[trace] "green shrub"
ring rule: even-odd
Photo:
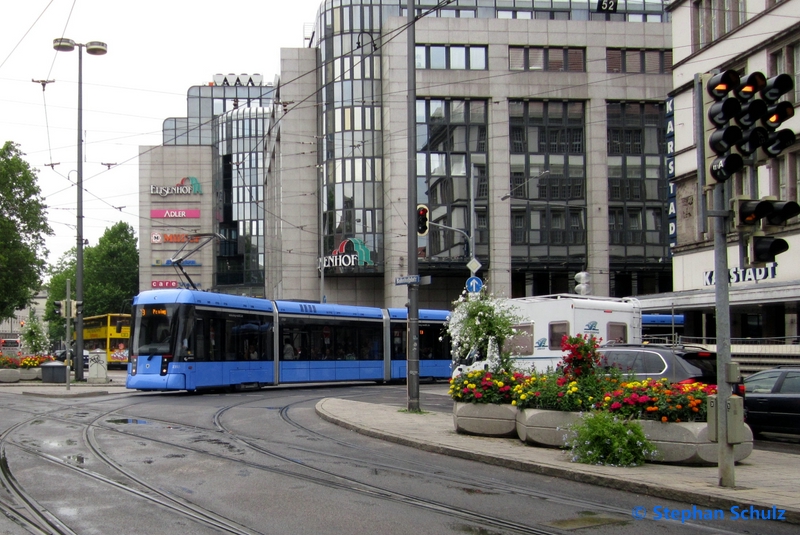
[[[567,447],[571,454],[571,461],[587,464],[615,466],[641,466],[648,460],[653,460],[656,455],[656,451],[645,435],[640,425],[634,421],[619,418],[607,412],[597,411],[583,414],[579,422],[570,427]]]

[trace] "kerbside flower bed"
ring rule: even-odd
[[[571,448],[573,461],[597,463],[597,447],[584,447],[592,440],[618,444],[620,448],[639,448],[637,455],[625,455],[607,464],[634,465],[646,461],[688,464],[713,464],[717,461],[718,445],[708,440],[706,417],[708,395],[716,394],[716,387],[700,383],[674,385],[666,380],[628,380],[619,369],[604,367],[597,349],[602,340],[586,335],[564,336],[562,342],[563,362],[557,369],[546,372],[525,374],[511,370],[507,359],[499,359],[506,365],[494,369],[478,370],[459,375],[451,380],[450,393],[455,402],[454,421],[457,432],[496,436],[508,436],[513,434],[509,429],[512,413],[516,435],[527,444],[537,446]],[[734,447],[734,457],[738,462],[752,453],[752,435],[747,428],[745,433],[749,440]],[[598,413],[607,415],[620,425],[594,425],[585,421]],[[640,436],[644,439],[625,442],[621,436],[609,436],[613,428],[624,434]],[[577,441],[576,433],[595,433]],[[488,412],[486,421],[481,422],[481,411]],[[597,435],[597,429],[607,429],[606,434]],[[481,405],[494,407],[482,410]]]
[[[43,362],[48,362],[54,359],[49,356],[36,356],[14,357],[0,356],[0,382],[10,383],[11,382],[18,382],[21,380],[32,380],[41,379],[41,369],[40,367]]]

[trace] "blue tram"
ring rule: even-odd
[[[292,383],[345,381],[390,381],[406,379],[407,310],[286,301],[277,301],[181,289],[145,291],[134,298],[126,388],[140,390],[195,390],[226,388],[257,388],[262,386]],[[421,309],[419,313],[420,376],[448,380],[451,373],[450,343],[443,328],[449,311]]]

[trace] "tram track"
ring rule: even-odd
[[[5,445],[11,444],[43,459],[110,486],[219,532],[250,534],[260,533],[170,492],[164,491],[140,475],[125,468],[104,449],[97,435],[102,432],[115,433],[137,440],[169,447],[231,463],[234,468],[242,467],[297,479],[315,485],[428,511],[458,520],[468,525],[510,533],[556,535],[564,532],[545,525],[530,525],[489,514],[481,514],[466,508],[369,483],[354,477],[317,467],[264,445],[265,438],[233,431],[225,423],[227,412],[250,404],[265,401],[266,396],[246,392],[237,400],[225,399],[226,403],[209,416],[211,426],[193,425],[167,419],[136,416],[135,408],[142,400],[91,415],[87,414],[85,404],[71,417],[58,416],[63,410],[34,413],[32,417],[9,428],[0,435],[5,469]],[[487,493],[506,493],[544,500],[582,510],[619,515],[629,518],[630,510],[571,496],[539,491],[472,474],[469,480],[440,471],[430,472],[430,466],[407,459],[388,457],[391,462],[378,462],[364,459],[377,450],[315,431],[293,417],[293,411],[327,396],[318,396],[274,407],[285,424],[327,443],[334,443],[359,453],[352,456],[332,453],[324,448],[302,448],[293,443],[290,448],[315,456],[360,466],[370,470],[404,473],[414,477],[423,477],[443,482],[453,488],[480,488]],[[89,452],[107,467],[125,478],[129,483],[122,483],[82,467],[78,468],[65,461],[31,447],[10,442],[8,438],[22,426],[42,417],[82,427],[82,439]],[[124,429],[106,422],[119,417],[135,419],[183,432],[201,434],[188,444],[184,437],[133,432],[134,426]],[[242,459],[242,448],[280,462],[282,466],[270,466],[259,460]],[[67,527],[42,529],[38,523],[34,533],[74,533]],[[713,529],[697,524],[695,528],[721,533],[741,533],[722,529],[718,526]],[[9,477],[13,482],[13,474],[2,474],[4,487]],[[13,510],[13,506],[5,507],[0,500],[0,511]],[[234,450],[229,443],[241,446]],[[35,502],[30,507],[36,512]]]

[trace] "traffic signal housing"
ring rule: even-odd
[[[796,142],[796,137],[792,129],[779,129],[784,122],[794,116],[794,105],[788,101],[779,101],[780,98],[794,89],[794,82],[792,76],[782,73],[766,81],[764,85],[759,91],[758,95],[765,103],[767,108],[761,119],[761,123],[767,132],[767,138],[756,155],[756,161],[762,163],[771,158],[777,157],[787,148]]]
[[[61,301],[54,301],[53,305],[54,309],[54,314],[59,317],[63,317],[62,305],[63,307],[63,302]]]
[[[429,209],[427,205],[422,204],[418,204],[417,209],[417,233],[419,237],[427,236],[429,229]]]
[[[752,267],[762,266],[775,261],[776,256],[789,250],[789,245],[784,239],[766,235],[766,232],[773,232],[777,230],[793,217],[800,215],[800,205],[793,201],[783,201],[768,197],[758,200],[753,200],[746,198],[737,198],[733,200],[735,224],[740,232],[740,244],[746,264]]]
[[[736,71],[729,70],[714,75],[708,74],[703,75],[702,80],[705,85],[706,93],[703,102],[704,125],[706,154],[706,168],[712,178],[719,183],[725,181],[743,168],[744,163],[741,155],[731,151],[742,140],[742,131],[740,127],[730,123],[741,115],[741,104],[737,98],[728,96],[731,91],[740,89],[740,77]]]

